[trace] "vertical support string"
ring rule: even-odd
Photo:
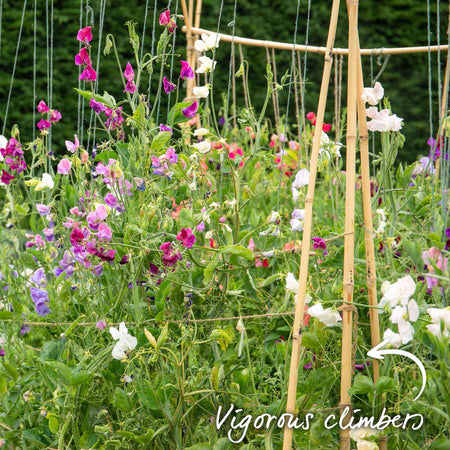
[[[5,113],[3,125],[2,130],[2,135],[5,135],[5,132],[10,103],[15,75],[18,57],[20,46],[25,14],[27,4],[27,0],[24,0],[22,13],[20,26],[17,43],[11,78],[9,91],[7,100]]]
[[[33,109],[32,131],[33,141],[35,140],[36,136],[36,78],[37,46],[37,0],[35,0],[34,4],[33,19],[33,38],[34,36],[33,45],[33,97],[32,101]]]
[[[153,23],[152,30],[152,34],[151,53],[152,58],[154,55],[155,36],[156,20],[157,4],[157,0],[155,0],[154,5]],[[152,81],[153,69],[152,69],[149,75],[148,95],[148,99],[150,100],[151,88]]]

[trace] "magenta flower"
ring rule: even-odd
[[[127,92],[131,94],[134,94],[137,90],[137,88],[133,80],[129,80],[131,81],[128,81],[125,88],[123,92]]]
[[[75,57],[75,63],[77,66],[84,65],[91,65],[91,62],[88,51],[87,50],[84,46],[80,51]]]
[[[312,238],[313,242],[314,240],[313,248],[316,249],[321,249],[325,250],[327,247],[325,242],[322,238],[316,237]]]
[[[55,123],[59,121],[62,117],[61,113],[57,110],[52,110],[51,112],[50,119],[48,119],[52,122],[56,122]]]
[[[134,78],[135,74],[131,65],[128,61],[124,72],[124,76],[127,81],[132,81]]]
[[[91,64],[90,64],[84,69],[79,78],[79,80],[91,81],[95,81],[97,78],[97,74],[95,70],[93,68]]]
[[[104,199],[106,204],[113,208],[117,206],[118,202],[117,198],[111,193],[108,193],[105,197]]]
[[[162,260],[164,265],[169,267],[174,265],[178,262],[177,261],[182,259],[181,253],[177,251],[173,251],[171,242],[166,242],[160,246],[160,250],[163,250],[164,254],[163,253]]]
[[[193,79],[194,77],[194,73],[187,61],[182,60],[180,61],[182,68],[181,67],[180,77],[183,79]]]
[[[80,144],[79,140],[77,136],[78,135],[74,135],[74,142],[73,142],[66,140],[65,141],[65,145],[67,150],[72,153],[75,153]]]
[[[96,323],[96,328],[102,331],[106,329],[107,323],[106,325],[106,321],[102,320],[101,320]]]
[[[177,26],[175,22],[170,17],[170,12],[171,11],[167,10],[161,13],[159,20],[159,24],[168,28],[169,33],[173,33],[175,29]]]
[[[98,231],[96,234],[99,240],[110,241],[112,237],[112,232],[111,230],[107,224],[103,222],[103,223],[100,224]]]
[[[40,113],[44,113],[49,111],[49,109],[45,102],[42,99],[37,106],[37,111]]]
[[[181,232],[176,236],[176,239],[182,241],[182,245],[188,249],[192,248],[192,247],[196,240],[195,236],[190,228],[182,228]]]
[[[70,174],[72,162],[68,159],[67,158],[63,158],[59,163],[57,167],[57,173],[63,175],[68,175]]]
[[[197,101],[194,101],[190,106],[182,110],[183,115],[187,118],[191,118],[195,117],[196,114],[198,109],[198,105]]]
[[[163,124],[160,124],[160,132],[168,131],[172,133],[171,134],[173,133],[173,130],[169,127]]]
[[[77,34],[77,40],[87,45],[91,42],[92,38],[92,35],[91,26],[89,26],[79,30]]]
[[[175,88],[176,90],[176,85],[168,80],[165,76],[163,79],[163,85],[165,93],[168,94],[174,90]]]
[[[14,176],[9,174],[9,173],[2,169],[2,174],[0,178],[1,182],[4,184],[5,184],[9,185],[12,179],[13,180],[15,178]]]
[[[172,164],[176,164],[178,161],[178,156],[175,151],[174,148],[170,147],[169,147],[166,152],[163,156],[168,162]]]
[[[101,102],[97,102],[94,98],[91,98],[89,105],[94,111],[94,112],[98,114],[106,110],[106,108]]]
[[[37,124],[38,129],[42,131],[45,130],[49,129],[51,127],[51,123],[49,121],[42,119]]]

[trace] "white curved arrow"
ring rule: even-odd
[[[423,363],[416,356],[409,352],[403,350],[395,349],[382,349],[380,348],[389,343],[389,339],[382,342],[375,347],[367,353],[368,357],[378,359],[384,359],[383,355],[389,354],[406,356],[414,361],[418,366],[421,372],[423,381],[421,389],[419,393],[414,400],[414,401],[418,399],[421,395],[426,385],[426,372]]]

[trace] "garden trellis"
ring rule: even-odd
[[[359,137],[367,280],[372,348],[380,342],[377,303],[375,256],[373,234],[369,153],[369,141],[364,103],[361,98],[364,88],[361,56],[382,57],[404,54],[427,53],[429,66],[428,76],[430,136],[437,135],[437,140],[444,137],[444,152],[434,178],[442,180],[442,212],[446,216],[448,194],[447,190],[449,171],[448,160],[444,157],[448,150],[448,143],[445,134],[445,124],[449,90],[449,44],[440,44],[440,34],[436,45],[432,45],[428,31],[428,45],[418,47],[361,49],[358,34],[358,1],[348,0],[349,30],[349,48],[333,48],[338,18],[339,0],[333,0],[327,45],[323,47],[310,46],[308,32],[305,38],[306,44],[296,43],[300,6],[298,2],[293,44],[257,40],[236,36],[237,1],[234,2],[234,15],[231,21],[233,31],[231,35],[217,33],[221,41],[231,43],[231,56],[228,68],[228,86],[224,110],[225,123],[233,118],[233,126],[237,125],[236,54],[239,53],[239,62],[244,73],[242,77],[245,107],[250,108],[243,46],[260,47],[266,51],[266,56],[271,75],[271,96],[277,133],[283,131],[292,120],[289,116],[290,105],[295,102],[296,118],[300,147],[299,151],[309,163],[310,177],[305,202],[305,216],[302,240],[298,295],[292,330],[292,351],[286,411],[295,415],[298,374],[301,357],[301,347],[310,255],[315,255],[310,249],[312,233],[314,192],[321,141],[320,132],[314,135],[311,154],[307,155],[302,136],[305,126],[305,85],[308,72],[306,55],[314,53],[324,55],[324,68],[316,119],[316,130],[322,129],[333,62],[335,66],[335,122],[338,134],[344,57],[348,57],[346,130],[347,136],[346,198],[344,242],[344,293],[340,310],[343,316],[340,408],[351,407],[351,400],[348,392],[351,386],[356,344],[354,338],[357,331],[357,309],[353,302],[354,256],[354,229],[357,137]],[[178,14],[182,12],[185,24],[181,29],[186,35],[187,62],[195,71],[198,56],[194,46],[195,37],[203,33],[210,35],[219,31],[222,18],[222,0],[216,32],[200,28],[202,1],[182,0],[169,6]],[[85,4],[81,0],[79,22],[80,28],[94,23],[98,19],[98,52],[93,56],[97,73],[101,75],[101,49],[106,41],[113,39],[103,29],[108,0],[101,0],[98,15],[94,16],[94,11],[88,0]],[[47,102],[50,108],[54,107],[53,86],[54,57],[53,52],[55,38],[53,28],[55,17],[54,0],[46,0],[45,5]],[[79,94],[77,132],[87,148],[93,148],[97,143],[97,115],[91,109],[89,118],[85,117],[85,98]],[[6,103],[0,107],[4,110],[2,134],[9,128],[8,115],[14,96],[14,85],[20,53],[25,13],[29,5],[25,0]],[[223,309],[217,318],[191,317],[192,322],[201,323],[258,319],[266,319],[266,329],[269,319],[290,316],[292,312],[271,312],[260,314],[242,314],[224,318]],[[431,53],[438,55],[439,127],[437,134],[433,129]],[[34,30],[33,65],[33,115],[37,105],[36,86],[37,39],[36,32],[38,1],[33,2]],[[283,82],[277,74],[276,54],[278,50],[291,52],[291,62],[288,75]],[[185,102],[195,101],[194,88],[201,85],[204,76],[206,84],[214,85],[214,74],[187,79]],[[75,322],[47,322],[23,321],[25,325],[67,327],[75,326],[92,327],[96,323],[88,320]],[[277,85],[291,79],[289,83],[285,118],[281,116]],[[151,3],[146,0],[143,30],[138,54],[143,58],[145,38],[151,23],[148,15]],[[158,8],[156,0],[153,8],[152,33],[150,56],[156,51],[155,32]],[[163,115],[163,105],[159,94],[153,106],[157,124]],[[340,441],[342,449],[350,449],[349,430],[341,430]],[[292,428],[285,427],[284,448],[292,448]],[[373,376],[375,383],[379,376],[378,360],[373,360]],[[0,5],[0,59],[1,55],[3,1]],[[205,123],[214,125],[217,120],[214,108]],[[441,54],[445,56],[445,72],[442,83],[440,62]],[[282,203],[281,195],[281,172],[277,193],[277,207]],[[387,450],[387,437],[381,437],[379,443],[380,449]],[[148,98],[152,88],[152,79],[155,75],[151,71],[148,82]],[[128,324],[144,325],[158,320],[152,319]],[[171,76],[174,70],[174,55],[168,63]],[[54,150],[53,136],[49,134],[49,150]],[[98,93],[100,75],[94,83],[94,92]],[[174,94],[168,94],[168,111]],[[170,320],[166,322],[181,324],[186,320]],[[196,129],[200,129],[202,125],[197,115]],[[17,323],[16,319],[1,320],[6,323]],[[288,256],[294,262],[297,251]],[[180,38],[174,33],[173,44]],[[308,19],[311,6],[308,2]],[[302,63],[301,54],[306,54]],[[189,134],[186,141],[193,139]],[[78,89],[83,86],[79,80]]]

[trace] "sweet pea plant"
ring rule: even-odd
[[[339,402],[340,344],[345,176],[341,154],[346,151],[340,135],[331,139],[332,125],[316,130],[314,112],[306,114],[307,124],[298,142],[289,128],[271,130],[262,112],[242,109],[236,129],[224,119],[217,126],[209,121],[213,107],[210,84],[194,87],[195,100],[178,101],[183,82],[196,76],[185,60],[176,60],[173,73],[166,68],[177,19],[166,9],[158,20],[162,30],[155,55],[138,56],[139,42],[133,22],[128,24],[134,59],[122,68],[113,36],[107,35],[104,54],[115,53],[123,85],[123,99],[96,92],[97,75],[91,57],[94,28],[79,29],[77,39],[82,45],[74,60],[85,88],[78,91],[95,115],[96,143],[84,146],[76,131],[63,143],[54,143],[56,154],[48,149],[49,130],[64,118],[41,101],[38,106],[40,134],[34,142],[22,143],[18,126],[7,136],[0,136],[0,253],[0,448],[198,449],[281,449],[282,431],[273,423],[261,428],[249,428],[242,443],[234,445],[216,425],[218,409],[235,404],[251,415],[284,413],[289,369],[291,316],[298,287],[297,276],[302,235],[310,148],[314,133],[321,132],[319,174],[314,213],[313,248],[297,402],[298,414],[313,413],[316,417],[309,430],[297,430],[294,435],[297,448],[337,448],[339,432],[325,428],[322,420]],[[351,433],[358,449],[377,449],[376,438],[386,433],[393,448],[448,448],[450,396],[448,370],[450,322],[448,249],[450,244],[447,197],[433,175],[437,144],[431,140],[432,153],[406,168],[395,159],[405,142],[400,132],[404,121],[391,112],[387,99],[380,111],[377,106],[384,96],[381,84],[365,89],[369,131],[381,134],[381,147],[375,162],[378,171],[372,182],[381,329],[389,344],[419,354],[427,370],[427,388],[419,401],[412,402],[422,382],[417,367],[405,359],[386,358],[375,386],[366,354],[370,347],[363,243],[356,246],[355,304],[359,312],[355,343],[353,403],[369,416],[385,408],[393,413],[422,413],[426,418],[422,429],[357,430]],[[196,73],[209,75],[221,62],[213,59],[219,36],[204,34],[195,44],[200,63]],[[153,99],[142,90],[143,73],[159,68],[159,84]],[[358,194],[355,242],[363,242],[361,199]],[[162,124],[158,110],[171,95],[177,98]],[[267,72],[267,100],[277,88]]]

